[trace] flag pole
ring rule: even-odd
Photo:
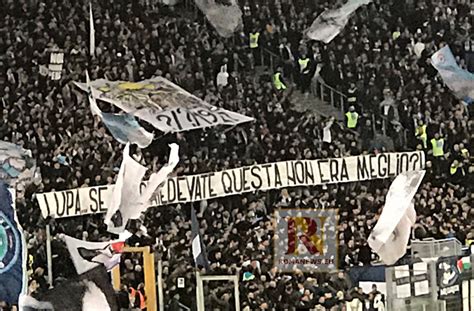
[[[196,267],[196,299],[197,311],[205,311],[204,298],[203,284],[199,270]]]
[[[92,7],[92,3],[90,0],[89,5],[89,20],[90,18],[89,25],[89,32],[90,41],[89,43],[90,55],[93,60],[95,57],[95,31],[93,14]]]
[[[164,305],[163,286],[162,267],[162,257],[160,252],[159,256],[158,265],[158,292],[159,306],[159,310],[165,310]]]
[[[52,288],[53,286],[53,277],[52,262],[52,258],[51,239],[50,226],[48,223],[46,226],[46,239],[47,237],[46,243],[47,263],[47,267],[48,277],[49,287]]]

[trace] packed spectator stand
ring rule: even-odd
[[[472,106],[466,106],[445,87],[428,59],[442,45],[449,44],[463,68],[474,71],[473,4],[466,0],[451,1],[379,0],[359,9],[341,34],[329,44],[305,40],[302,33],[324,9],[339,5],[330,1],[278,0],[241,1],[245,27],[229,39],[220,38],[190,1],[167,7],[158,1],[108,0],[94,3],[96,30],[96,57],[91,59],[88,49],[88,1],[2,0],[0,14],[0,89],[2,108],[1,138],[31,150],[41,168],[42,182],[18,190],[17,206],[20,221],[27,234],[30,276],[38,292],[48,288],[45,276],[46,266],[45,225],[49,223],[55,236],[64,233],[92,242],[111,239],[100,215],[57,220],[42,217],[33,193],[109,184],[113,184],[121,159],[122,147],[90,113],[86,95],[73,86],[73,81],[84,81],[86,68],[93,79],[137,81],[161,75],[211,104],[254,117],[256,121],[231,128],[212,128],[176,134],[161,134],[149,148],[135,150],[144,163],[153,163],[153,172],[166,162],[166,146],[171,142],[179,143],[181,160],[176,174],[186,175],[285,160],[325,158],[391,151],[425,150],[427,155],[427,175],[415,199],[417,215],[416,238],[456,237],[462,243],[474,238],[473,184],[474,168],[472,163],[474,126]],[[211,267],[210,274],[252,273],[256,278],[241,281],[241,305],[244,310],[291,310],[295,309],[338,310],[344,301],[354,298],[373,301],[374,295],[365,293],[353,285],[345,271],[355,266],[377,264],[377,258],[367,244],[367,238],[383,206],[390,180],[266,191],[195,203]],[[337,208],[339,212],[339,274],[282,273],[273,268],[273,211],[280,207],[307,208]],[[195,308],[194,266],[190,244],[190,205],[150,208],[143,219],[132,223],[130,245],[152,245],[164,264],[163,274],[166,310],[179,310],[179,304]],[[310,85],[321,81],[348,96],[343,111],[355,110],[360,116],[355,126],[348,126],[348,121],[293,110],[294,95],[300,92],[320,96]],[[121,265],[125,287],[119,295],[127,305],[128,286],[140,291],[143,275],[140,258],[131,255]],[[220,283],[207,286],[206,305],[212,310],[232,310],[232,287]],[[53,274],[57,283],[75,273],[64,245],[56,238],[53,242]],[[49,61],[49,50],[64,50],[65,60],[61,81],[52,81],[41,75],[38,68]],[[217,83],[216,78],[224,64],[229,74],[227,81]],[[323,129],[331,123],[331,140],[323,142]],[[442,154],[433,154],[433,147],[438,140],[443,140]],[[308,59],[306,76],[300,73],[300,59]],[[285,89],[276,86],[272,77],[278,71]],[[176,288],[177,277],[185,277],[185,289]],[[249,44],[250,36],[258,32],[257,46]]]

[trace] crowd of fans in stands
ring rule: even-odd
[[[0,90],[2,109],[1,138],[31,150],[41,168],[42,182],[19,190],[17,202],[19,218],[27,236],[30,259],[31,276],[40,291],[47,288],[45,276],[46,265],[45,224],[50,223],[54,235],[64,233],[91,241],[110,240],[100,215],[61,220],[43,219],[33,193],[108,184],[112,184],[121,162],[122,147],[92,115],[85,94],[75,88],[72,81],[84,81],[86,68],[93,79],[137,81],[161,75],[214,105],[255,117],[255,122],[229,129],[215,128],[179,134],[163,134],[144,150],[133,150],[155,171],[166,161],[167,143],[178,142],[182,161],[175,173],[182,175],[227,169],[252,164],[287,160],[324,158],[392,151],[425,150],[427,154],[427,175],[415,200],[417,215],[416,237],[455,237],[462,242],[474,238],[473,168],[471,160],[474,126],[471,107],[467,107],[446,88],[429,62],[430,56],[442,45],[449,44],[462,67],[472,71],[474,47],[472,10],[467,1],[376,1],[357,11],[343,32],[329,44],[304,40],[303,32],[324,9],[338,6],[331,1],[277,0],[242,1],[244,28],[231,39],[220,38],[202,16],[190,7],[168,7],[145,1],[106,0],[94,3],[96,38],[96,58],[90,58],[88,48],[88,1],[27,0],[3,1],[0,16]],[[347,299],[374,300],[375,294],[366,295],[342,273],[334,276],[311,273],[282,273],[273,267],[273,211],[279,207],[304,208],[339,208],[339,271],[360,265],[369,265],[377,259],[368,246],[366,240],[383,206],[390,180],[279,190],[228,197],[195,204],[211,266],[211,273],[231,274],[248,272],[255,277],[241,281],[241,304],[245,311],[302,308],[337,309]],[[190,205],[151,208],[142,220],[133,222],[130,229],[134,235],[128,244],[153,245],[158,257],[163,258],[165,301],[170,310],[178,310],[178,303],[195,307],[194,267],[190,238]],[[298,59],[304,55],[310,59],[311,75],[349,95],[351,105],[361,116],[354,131],[346,129],[345,121],[331,121],[320,116],[293,111],[293,81],[300,86]],[[209,283],[206,288],[206,304],[210,310],[232,310],[232,286]],[[268,65],[268,51],[278,55],[286,90],[276,90],[268,76],[255,74],[256,66]],[[122,266],[124,287],[142,288],[143,274],[140,257],[127,257]],[[58,240],[54,240],[54,275],[58,282],[75,274],[67,252]],[[47,65],[51,50],[64,50],[65,62],[61,81],[52,81],[39,73],[39,65]],[[433,156],[432,139],[444,139],[443,156]],[[216,77],[223,65],[227,65],[228,82],[216,84]],[[249,33],[260,32],[257,50],[249,49]],[[331,140],[323,143],[323,130],[329,123]],[[178,277],[185,277],[185,289],[177,288]],[[121,295],[125,309],[128,295]]]

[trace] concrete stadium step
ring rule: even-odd
[[[298,90],[294,89],[291,101],[293,105],[292,109],[299,112],[306,112],[316,114],[324,117],[328,117],[332,116],[339,120],[343,120],[343,116],[340,110],[321,100],[320,98],[310,94],[307,96],[303,94]],[[265,74],[270,75],[269,68],[266,66],[255,66],[255,79]]]
[[[324,117],[328,117],[332,116],[339,120],[344,119],[340,110],[324,102],[319,98],[311,94],[307,95],[302,94],[299,90],[294,90],[294,92],[291,101],[293,104],[292,110],[293,109],[296,111],[302,112],[306,111],[320,115]]]

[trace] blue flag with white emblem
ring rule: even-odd
[[[474,74],[460,68],[456,61],[456,60],[449,47],[450,46],[445,46],[432,55],[431,60],[432,65],[436,68],[446,85],[452,90],[455,95],[467,104],[471,104],[474,100]]]
[[[21,293],[26,289],[26,271],[25,267],[26,261],[26,250],[22,230],[18,223],[13,204],[12,194],[4,182],[0,180],[0,300],[10,304],[17,304]]]

